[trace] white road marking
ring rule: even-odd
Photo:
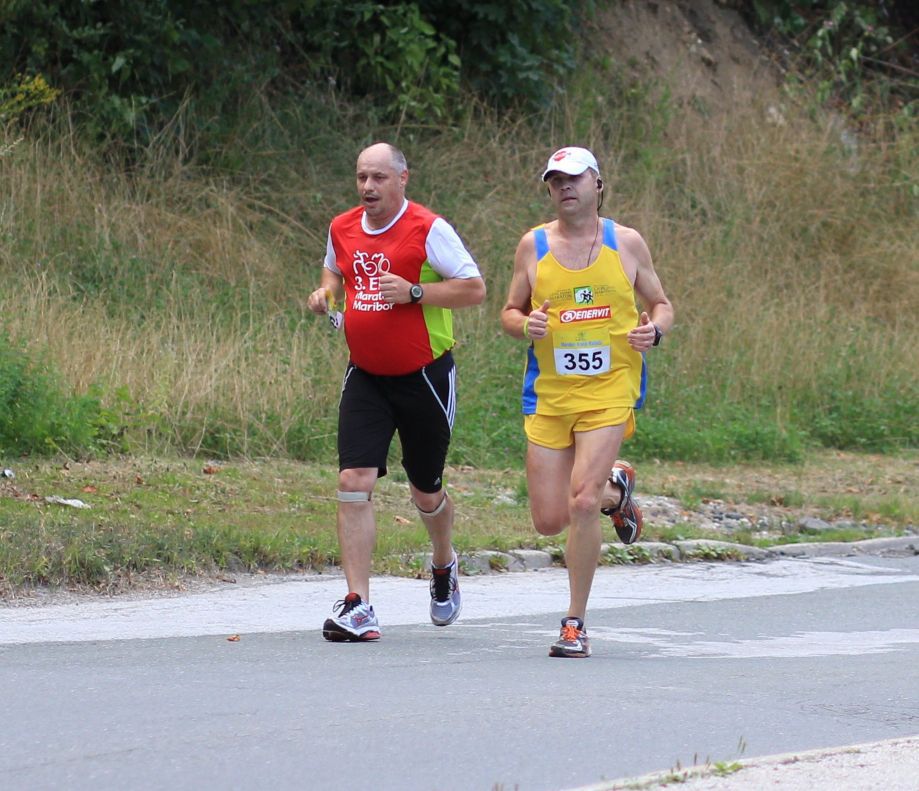
[[[334,602],[346,593],[342,576],[316,575],[237,587],[229,583],[203,593],[143,599],[93,599],[73,604],[0,608],[0,645],[305,631],[319,630]],[[598,569],[591,598],[591,609],[623,608],[663,602],[710,601],[919,581],[919,576],[847,560],[831,559],[790,559],[759,563],[703,563]],[[463,619],[458,626],[480,627],[476,620],[554,613],[561,615],[567,602],[567,572],[559,569],[460,578],[460,587],[464,597]],[[372,580],[372,600],[385,636],[387,626],[429,624],[429,581],[380,577]],[[707,655],[737,655],[742,649],[734,644],[700,644],[695,645]],[[652,631],[628,637],[636,642],[653,640]],[[743,650],[781,650],[750,644]],[[874,638],[878,646],[889,643],[889,636]],[[591,637],[604,638],[592,630]]]

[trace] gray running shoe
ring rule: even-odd
[[[589,657],[591,653],[588,636],[580,618],[567,616],[562,619],[559,639],[550,647],[549,656],[556,657],[585,658]]]
[[[601,508],[601,513],[610,517],[619,538],[624,544],[631,544],[637,541],[640,537],[643,524],[643,514],[632,496],[635,484],[635,474],[634,469],[627,461],[617,460],[610,471],[609,480],[614,486],[618,486],[621,492],[621,498],[619,504],[614,508]]]
[[[432,566],[432,576],[430,584],[431,601],[430,606],[430,616],[432,623],[438,626],[446,626],[451,624],[459,617],[462,606],[462,601],[458,583],[458,559],[454,552],[452,564],[446,568],[441,569]]]
[[[348,641],[368,641],[380,639],[381,635],[378,621],[372,606],[363,602],[359,594],[350,591],[344,599],[335,603],[333,611],[338,610],[337,614],[327,619],[323,626],[323,636],[326,640],[335,642]]]

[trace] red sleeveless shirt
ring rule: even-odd
[[[330,239],[343,280],[346,306],[344,328],[352,363],[374,375],[402,375],[416,371],[432,362],[453,346],[452,315],[450,309],[416,304],[391,304],[383,301],[379,288],[379,277],[389,271],[413,283],[437,282],[443,279],[432,268],[427,258],[426,241],[432,225],[438,216],[418,203],[409,202],[406,210],[393,225],[380,234],[367,233],[362,226],[363,207],[356,207],[334,218],[330,227]]]

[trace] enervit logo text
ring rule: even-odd
[[[564,324],[575,322],[609,318],[611,314],[610,306],[576,309],[570,309],[562,311],[560,315],[560,321]]]

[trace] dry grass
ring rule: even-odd
[[[80,587],[112,593],[137,588],[182,585],[195,576],[260,570],[277,572],[317,569],[340,562],[335,529],[335,467],[276,459],[215,463],[165,456],[135,457],[64,463],[45,460],[21,460],[14,480],[0,479],[0,600],[25,592],[33,585]],[[915,452],[887,458],[819,451],[801,466],[751,464],[722,466],[668,462],[639,465],[638,501],[657,495],[676,497],[684,504],[677,532],[684,537],[709,534],[693,526],[706,522],[701,503],[715,498],[726,508],[764,516],[769,523],[795,523],[803,514],[834,520],[859,520],[843,538],[831,533],[832,540],[851,540],[916,532],[919,471]],[[485,549],[554,548],[559,538],[543,538],[533,531],[522,471],[449,467],[445,475],[457,508],[455,543],[461,554]],[[418,554],[430,550],[429,539],[412,505],[405,477],[396,471],[380,481],[374,495],[378,534],[374,568],[390,573],[411,574],[419,570]],[[670,540],[674,528],[646,515],[644,541]],[[71,508],[44,500],[50,496],[81,499],[90,509]],[[759,542],[767,545],[790,539],[827,540],[781,532]],[[727,540],[753,542],[753,537],[734,533]]]
[[[838,123],[789,108],[782,123],[767,124],[761,107],[712,123],[688,114],[658,138],[629,138],[628,129],[563,111],[539,127],[471,114],[466,126],[438,131],[402,130],[413,173],[410,194],[448,215],[479,259],[490,289],[486,307],[464,313],[458,322],[474,368],[505,364],[497,317],[509,277],[514,247],[522,232],[548,215],[538,174],[549,149],[574,140],[593,147],[606,167],[608,213],[643,231],[679,317],[657,383],[672,398],[693,390],[740,403],[765,400],[787,421],[801,402],[820,399],[830,387],[879,398],[906,387],[904,372],[919,370],[915,134],[908,129],[895,136],[871,129],[852,152],[841,141]],[[346,146],[326,161],[314,161],[302,148],[271,154],[223,180],[201,172],[165,147],[150,151],[149,161],[122,173],[102,166],[71,134],[51,125],[0,159],[0,311],[3,331],[48,354],[77,392],[97,382],[109,396],[120,389],[180,451],[195,452],[214,417],[270,434],[278,452],[286,452],[286,432],[295,423],[327,427],[345,354],[343,343],[303,309],[304,298],[317,282],[328,218],[350,201],[350,186],[340,174],[352,157]],[[95,267],[94,290],[80,290],[87,267]]]

